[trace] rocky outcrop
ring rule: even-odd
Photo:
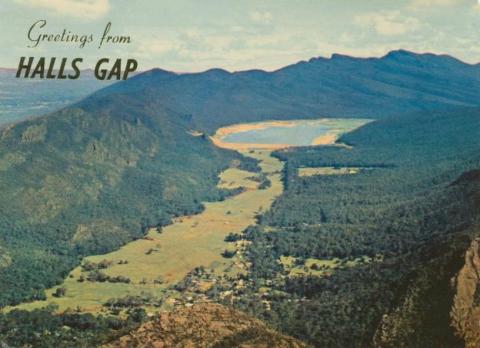
[[[297,348],[308,347],[307,345],[293,338],[277,333],[258,320],[254,319],[243,313],[217,304],[199,304],[189,308],[182,308],[160,314],[155,320],[145,323],[138,329],[112,343],[105,345],[104,348],[114,348],[141,347],[148,348],[186,347],[205,348],[210,347],[215,348],[238,347],[267,348],[271,347],[286,348]]]
[[[417,260],[411,263],[411,270],[398,288],[398,303],[389,312],[385,312],[379,323],[371,345],[377,348],[457,348],[465,346],[464,335],[459,333],[457,327],[465,327],[464,323],[472,304],[471,300],[475,290],[478,276],[466,281],[472,277],[467,276],[478,262],[478,241],[472,243],[471,235],[477,235],[474,230],[458,232],[440,241],[431,241],[416,252]],[[480,347],[474,344],[468,347]],[[398,267],[403,266],[399,262]],[[457,323],[453,324],[454,319]]]
[[[457,276],[452,279],[452,284],[455,289],[454,303],[451,312],[452,326],[454,327],[456,334],[464,339],[466,348],[475,348],[480,347],[480,239],[476,238],[471,244],[465,255],[465,264],[459,272]]]

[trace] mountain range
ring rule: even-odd
[[[270,119],[336,117],[381,118],[392,114],[459,106],[477,106],[480,93],[480,65],[469,65],[449,56],[418,54],[398,49],[380,58],[357,58],[335,54],[330,58],[312,58],[272,72],[254,70],[231,73],[220,69],[212,69],[201,73],[179,74],[156,69],[137,76],[124,83],[116,84],[97,93],[97,97],[112,93],[136,93],[148,90],[158,98],[158,102],[181,113],[192,115],[193,121],[212,132],[216,127],[234,122]]]

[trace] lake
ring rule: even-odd
[[[274,144],[281,143],[288,144],[292,146],[309,146],[318,137],[327,134],[330,128],[323,123],[308,121],[299,121],[294,123],[282,125],[265,127],[265,128],[247,130],[229,134],[223,137],[222,141],[229,143],[245,143],[268,144]]]
[[[319,119],[315,120],[270,121],[253,123],[238,124],[225,127],[218,129],[213,139],[217,145],[222,147],[242,149],[249,148],[267,148],[271,149],[295,146],[325,145],[332,144],[343,134],[359,127],[370,121],[363,119]]]

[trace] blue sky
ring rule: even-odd
[[[292,63],[318,56],[329,57],[333,52],[360,56],[380,56],[393,49],[402,48],[420,52],[448,53],[470,63],[480,62],[480,6],[477,0],[322,0],[174,0],[0,0],[0,67],[16,67],[20,56],[73,57],[85,57],[84,68],[92,66],[101,57],[137,58],[141,70],[157,67],[180,72],[205,70],[214,67],[224,68],[231,71],[255,68],[273,70]],[[28,48],[27,32],[32,23],[44,18],[48,23],[44,28],[36,30],[35,34],[57,34],[66,29],[78,35],[94,34],[94,42],[80,48],[75,43],[41,42],[37,48]],[[112,22],[111,34],[130,35],[132,42],[127,45],[105,45],[99,49],[97,44],[108,21]]]

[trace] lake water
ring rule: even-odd
[[[276,144],[280,143],[287,144],[294,146],[306,146],[311,145],[315,138],[326,134],[331,128],[324,123],[312,121],[297,121],[290,125],[271,126],[261,129],[255,129],[237,132],[226,135],[222,137],[222,141],[228,143],[244,143],[267,144]]]

